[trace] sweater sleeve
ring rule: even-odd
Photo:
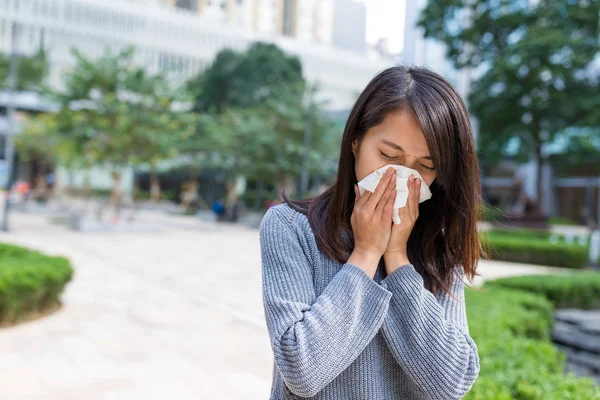
[[[295,394],[302,397],[313,397],[352,363],[379,331],[387,313],[392,294],[374,281],[361,269],[351,264],[344,264],[319,296],[315,295],[312,267],[290,222],[282,219],[275,207],[271,208],[264,217],[260,229],[262,267],[263,301],[268,331],[276,364],[286,385]]]
[[[415,383],[425,394],[427,399],[460,399],[470,390],[479,373],[479,359],[476,345],[469,335],[467,321],[461,267],[459,276],[455,276],[451,291],[454,298],[445,293],[437,297],[425,288],[422,277],[417,273],[412,265],[405,265],[395,270],[380,283],[393,294],[387,316],[382,327],[384,339],[399,364]]]

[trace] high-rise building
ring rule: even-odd
[[[404,44],[402,62],[406,65],[415,65],[428,67],[445,77],[459,92],[466,99],[469,90],[472,72],[470,69],[456,70],[446,56],[446,49],[443,43],[430,39],[424,38],[424,29],[417,26],[418,21],[422,10],[426,6],[427,0],[415,0],[407,3],[406,7]]]
[[[285,36],[304,41],[328,45],[332,43],[333,5],[333,0],[146,0],[150,2],[159,3],[181,10],[185,10],[219,22],[230,23],[259,35],[272,36]]]
[[[13,23],[19,26],[17,44],[19,53],[33,54],[43,41],[49,60],[49,84],[60,86],[66,71],[72,68],[74,60],[70,50],[74,47],[91,57],[99,57],[107,47],[115,50],[130,46],[136,47],[137,62],[144,64],[151,73],[160,72],[175,84],[180,84],[208,66],[216,54],[225,47],[243,51],[254,41],[274,42],[287,53],[298,56],[302,63],[304,75],[309,82],[320,82],[319,100],[327,101],[330,109],[348,109],[355,100],[356,96],[376,73],[388,65],[388,60],[373,59],[326,46],[326,32],[307,22],[310,16],[321,15],[325,2],[312,1],[298,4],[296,39],[306,36],[307,40],[291,40],[277,33],[253,32],[248,25],[222,22],[216,17],[203,14],[223,7],[238,7],[239,15],[252,25],[256,19],[250,18],[256,13],[264,18],[265,30],[269,21],[281,21],[271,6],[275,4],[284,5],[283,0],[221,0],[217,3],[209,0],[157,0],[101,1],[81,0],[27,0],[19,3],[0,1],[0,52],[8,53],[11,47]],[[307,39],[320,35],[323,39],[323,45]],[[198,4],[198,11],[181,9],[181,7],[193,7]],[[266,14],[268,8],[274,13]]]
[[[335,47],[346,50],[358,53],[365,53],[367,49],[366,42],[366,7],[363,3],[356,0],[335,0],[333,8],[334,19],[333,20],[333,37],[332,42]]]
[[[296,56],[301,60],[304,78],[311,84],[318,84],[319,90],[315,99],[327,110],[346,110],[352,106],[357,96],[376,73],[388,66],[387,60],[373,59],[305,40],[299,40],[283,37],[275,27],[282,27],[281,13],[269,5],[284,4],[279,0],[210,2],[206,0],[197,2],[180,0],[52,0],[22,0],[16,1],[0,1],[0,53],[10,53],[14,43],[17,54],[33,55],[42,45],[46,51],[49,71],[48,85],[60,88],[67,73],[73,69],[75,61],[70,49],[76,48],[90,58],[100,57],[107,48],[116,51],[132,45],[135,49],[135,62],[144,66],[151,73],[161,73],[176,87],[208,67],[218,52],[225,48],[244,51],[255,41],[263,41],[275,44],[288,54]],[[296,34],[293,38],[311,38],[327,35],[308,22],[307,10],[301,8]],[[101,182],[98,187],[110,188],[110,175],[107,170],[94,173],[94,182]],[[123,179],[124,190],[131,190],[133,175],[130,170]],[[0,115],[0,130],[6,130],[6,123]],[[241,23],[230,23],[231,19],[240,17]],[[74,182],[83,182],[83,175],[77,177]],[[319,13],[318,8],[313,8],[313,16]],[[230,15],[226,12],[233,3],[233,7]]]

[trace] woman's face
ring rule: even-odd
[[[418,171],[429,187],[436,177],[436,171],[423,132],[412,114],[401,109],[388,113],[382,123],[373,127],[368,130],[360,143],[354,142],[352,147],[355,158],[355,171],[358,182],[374,171],[388,164],[401,165]]]

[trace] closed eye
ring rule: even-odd
[[[385,158],[390,159],[398,158],[396,157],[392,157],[380,151],[381,155]]]
[[[393,157],[386,154],[381,151],[380,150],[380,154],[385,158],[389,160],[392,160],[398,158],[400,157]],[[420,165],[421,167],[429,171],[434,171],[435,169],[435,167],[429,167],[425,165],[421,164]]]

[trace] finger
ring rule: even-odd
[[[383,196],[385,191],[390,183],[392,176],[395,171],[394,169],[390,167],[384,176],[379,182],[373,194],[367,202],[366,204],[371,210],[375,210],[376,207]]]
[[[409,214],[408,207],[408,202],[406,206],[399,209],[398,211],[401,225],[404,226],[405,226]]]
[[[383,198],[386,200],[383,207],[382,214],[382,220],[385,221],[390,221],[391,223],[392,217],[393,207],[396,199],[397,191],[394,187],[387,196],[387,198]]]
[[[413,177],[413,182],[409,190],[409,213],[414,220],[418,215],[418,207],[420,194],[420,190],[421,180]]]
[[[360,197],[355,206],[359,208],[364,206],[371,196],[373,194],[369,191],[363,191],[365,192],[361,195],[359,195]]]
[[[396,187],[396,177],[395,170],[390,179],[388,183],[384,193],[382,197],[377,205],[375,209],[375,212],[379,214],[383,213],[383,211],[389,199],[390,195],[390,194]]]

